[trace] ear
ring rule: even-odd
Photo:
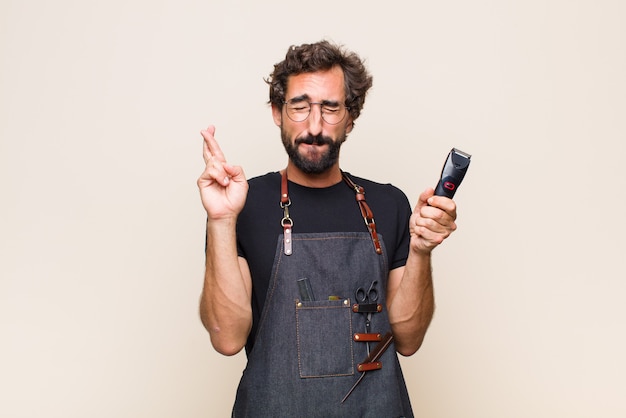
[[[280,127],[282,124],[282,109],[277,106],[274,104],[272,104],[272,114],[275,124]]]
[[[354,121],[351,116],[348,120],[347,122],[346,129],[346,134],[351,133],[354,127]]]

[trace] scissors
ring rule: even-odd
[[[367,293],[363,287],[357,287],[355,294],[356,299],[359,304],[373,304],[377,302],[379,295],[377,288],[378,281],[374,280],[367,291]],[[370,331],[372,312],[367,312],[366,316],[365,331],[367,335]],[[366,345],[368,356],[370,353],[369,342],[367,342]]]

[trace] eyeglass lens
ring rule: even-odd
[[[321,116],[324,121],[330,124],[336,124],[342,121],[346,113],[346,106],[338,103],[327,103],[323,102],[319,103],[315,103],[311,102],[298,100],[299,101],[290,101],[286,102],[286,111],[289,118],[295,122],[301,122],[307,119],[310,114],[313,105],[319,105],[321,109]]]

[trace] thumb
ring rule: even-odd
[[[428,188],[422,192],[419,197],[418,200],[415,210],[418,211],[423,207],[429,205],[429,201],[432,196],[434,196],[434,189],[432,188]]]

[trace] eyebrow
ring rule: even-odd
[[[288,102],[296,103],[304,101],[306,101],[310,102],[310,96],[307,94],[302,94],[304,95],[296,96],[288,100]],[[337,106],[340,104],[338,101],[332,100],[322,100],[321,103],[322,105],[333,106]]]
[[[289,102],[295,102],[310,101],[310,96],[307,95],[309,94],[302,94],[304,95],[297,96],[292,98],[287,101]]]

